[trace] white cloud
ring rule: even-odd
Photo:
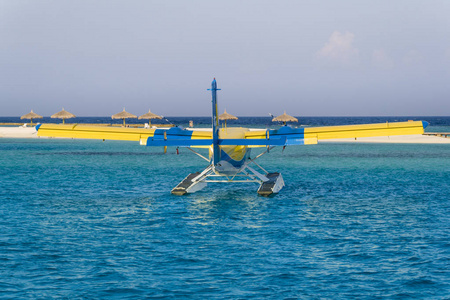
[[[394,63],[392,59],[388,56],[384,49],[377,49],[373,51],[372,56],[372,64],[376,67],[382,69],[391,69],[394,67]]]
[[[343,65],[350,65],[355,64],[358,60],[359,54],[359,50],[353,46],[353,42],[355,35],[349,32],[342,33],[338,31],[334,31],[331,35],[328,41],[323,48],[316,53],[316,57],[322,61],[329,63]]]

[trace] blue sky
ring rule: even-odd
[[[215,76],[220,87],[219,110],[242,116],[281,114],[285,109],[289,114],[300,116],[450,115],[450,1],[132,1],[45,1],[0,0],[0,116],[18,116],[33,110],[39,114],[50,115],[63,108],[79,116],[109,116],[124,109],[138,115],[151,111],[168,116],[210,116],[210,95],[206,90]]]

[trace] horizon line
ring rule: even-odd
[[[353,117],[450,117],[450,115],[348,115],[344,116],[334,115],[292,115],[295,117],[301,117],[299,118],[305,117],[309,118],[310,117],[333,117],[338,118]],[[184,117],[201,118],[205,117],[206,118],[210,118],[210,115],[202,116],[172,116],[168,115],[163,118]],[[99,116],[91,115],[85,116],[77,116],[74,118],[87,118],[92,117],[111,118],[111,116],[105,116],[97,115]],[[239,117],[243,118],[262,117],[266,118],[271,118],[271,116],[265,116],[261,115],[253,116],[242,116],[236,115]],[[0,116],[0,118],[21,118],[20,114],[19,116]],[[43,116],[44,118],[48,118],[52,116]],[[129,119],[134,119],[133,117]]]

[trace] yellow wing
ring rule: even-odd
[[[305,128],[305,136],[311,137],[315,137],[319,140],[331,139],[352,138],[387,136],[423,134],[424,132],[424,128],[428,125],[426,122],[418,121],[410,121],[406,122],[402,122],[367,124],[355,125],[337,126],[317,127]]]
[[[69,138],[92,139],[113,140],[136,141],[140,142],[145,140],[145,143],[148,137],[153,136],[155,129],[125,128],[118,128],[102,126],[71,125],[70,125],[42,124],[37,129],[37,135],[41,137],[52,137]]]
[[[409,121],[405,122],[401,122],[368,124],[336,126],[298,128],[282,127],[276,130],[256,130],[245,132],[245,139],[257,139],[286,137],[287,141],[287,145],[308,144],[316,144],[319,140],[333,139],[356,138],[368,137],[387,136],[403,135],[424,134],[424,129],[429,123],[422,121]]]
[[[154,136],[156,131],[163,134],[165,131],[169,137],[173,132],[176,136],[180,131],[178,128],[164,129],[160,129],[132,128],[97,126],[77,125],[43,124],[36,127],[38,136],[43,137],[75,138],[84,139],[116,140],[129,141],[136,141],[143,145],[147,145],[147,139]],[[211,131],[195,130],[189,130],[185,132],[189,135],[187,138],[194,139],[204,139],[211,138],[212,134]]]

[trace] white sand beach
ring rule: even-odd
[[[8,127],[4,126],[6,127],[0,127],[0,138],[37,138],[37,132],[35,128],[36,127],[24,127],[20,126],[16,127]]]

